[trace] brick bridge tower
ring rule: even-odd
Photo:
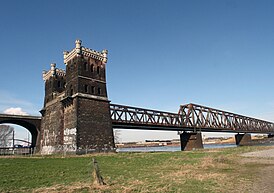
[[[64,51],[64,62],[66,66],[66,71],[56,68],[55,64],[51,64],[51,69],[47,72],[44,71],[43,76],[45,83],[45,96],[44,107],[41,111],[42,116],[41,131],[41,153],[45,154],[56,153],[63,151],[67,151],[76,153],[110,151],[114,151],[114,141],[111,118],[110,117],[109,101],[107,96],[106,81],[106,74],[105,70],[107,61],[107,49],[100,52],[86,48],[81,45],[81,40],[76,40],[74,49],[70,52]]]

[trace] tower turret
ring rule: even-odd
[[[43,79],[45,83],[45,102],[44,100],[45,105],[52,100],[60,93],[62,93],[65,89],[65,84],[66,84],[65,80],[65,76],[66,74],[64,70],[56,68],[56,64],[55,63],[51,63],[49,71],[43,71]]]
[[[76,52],[79,56],[81,53],[81,45],[82,41],[80,40],[76,40],[75,43],[76,47],[75,45]]]

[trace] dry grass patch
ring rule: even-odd
[[[217,156],[211,155],[201,158],[198,163],[190,164],[185,164],[178,167],[178,170],[170,173],[166,173],[161,176],[162,179],[168,179],[176,183],[180,183],[184,184],[194,180],[198,182],[205,183],[214,184],[207,187],[207,192],[244,192],[251,183],[250,179],[242,178],[241,174],[246,172],[246,169],[241,167],[236,156],[232,157],[225,155],[219,155]],[[237,188],[235,191],[235,186]],[[226,187],[226,189],[223,188]]]

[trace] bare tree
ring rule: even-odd
[[[13,144],[12,143],[14,128],[12,126],[6,125],[0,125],[0,147],[11,147]]]

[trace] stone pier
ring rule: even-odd
[[[274,136],[274,134],[268,134],[268,138],[273,138]]]
[[[251,134],[239,134],[235,135],[236,146],[237,145],[241,146],[246,145],[250,145],[251,143]]]
[[[201,133],[188,132],[184,132],[180,134],[181,148],[182,151],[188,151],[196,149],[201,149],[203,148],[202,137]]]

